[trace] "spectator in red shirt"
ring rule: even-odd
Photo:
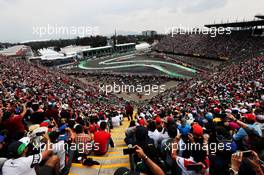
[[[109,144],[110,144],[111,147],[114,147],[114,145],[113,141],[111,137],[111,134],[105,131],[107,127],[107,123],[105,122],[101,122],[100,125],[100,131],[95,132],[94,135],[95,152],[95,154],[99,155],[103,155],[107,153]],[[95,148],[99,147],[99,149],[97,149]]]
[[[2,123],[3,121],[3,126],[7,129],[9,138],[15,139],[19,139],[24,136],[25,127],[23,121],[24,116],[26,112],[26,108],[24,104],[23,109],[23,111],[19,114],[15,114],[12,112],[6,112],[5,111]]]
[[[48,107],[44,114],[45,117],[51,120],[54,119],[58,125],[59,121],[59,111],[56,105],[56,103],[50,103],[49,102]]]
[[[93,134],[97,131],[98,131],[100,127],[99,126],[96,122],[94,118],[91,118],[89,128],[89,132]]]

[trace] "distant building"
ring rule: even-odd
[[[51,48],[42,48],[44,49],[39,49],[38,52],[40,53],[42,61],[43,60],[54,60],[63,58],[66,56],[62,53],[59,53],[54,50]]]
[[[122,44],[117,44],[113,46],[111,45],[91,48],[90,46],[69,46],[59,49],[62,51],[58,52],[51,48],[47,48],[39,49],[38,52],[40,56],[30,58],[30,61],[35,63],[37,64],[41,64],[47,66],[57,66],[73,64],[77,62],[79,60],[93,58],[101,57],[105,56],[109,56],[115,53],[124,53],[132,51],[136,50],[135,49],[136,43],[126,43]]]
[[[30,58],[30,61],[35,63],[40,64],[47,66],[57,66],[61,65],[72,64],[76,62],[75,57],[76,59],[76,55],[65,55],[67,54],[57,52],[51,48],[42,48],[44,49],[39,49],[38,52],[41,55],[39,56]]]
[[[131,51],[135,50],[136,43],[125,43],[123,44],[116,44],[115,47],[115,51],[119,53],[122,53]]]
[[[91,46],[81,46],[72,45],[59,49],[62,51],[59,51],[67,56],[75,56],[79,59],[82,59],[83,57],[83,50],[86,50],[91,48]]]
[[[122,44],[117,44],[113,46],[109,45],[107,46],[91,48],[82,50],[84,59],[85,58],[88,58],[99,57],[112,55],[114,53],[123,53],[133,51],[135,50],[136,43],[126,43]]]
[[[105,56],[111,55],[113,52],[113,47],[111,46],[104,46],[100,47],[96,47],[82,50],[83,54],[83,57],[86,58],[100,57]]]
[[[142,31],[142,35],[148,37],[152,37],[158,34],[157,33],[157,32],[153,30],[145,30],[147,31]]]
[[[31,48],[31,47],[24,45],[16,45],[11,47],[10,47],[6,49],[4,49],[0,51],[0,55],[9,56],[7,57],[22,58],[26,58],[26,59],[31,57],[33,56],[33,52]]]

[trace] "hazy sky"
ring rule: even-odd
[[[39,27],[55,26],[60,27],[65,27],[69,30],[82,26],[91,27],[93,31],[99,32],[101,34],[113,34],[116,27],[118,33],[135,33],[143,30],[150,29],[156,30],[160,33],[165,33],[165,28],[174,26],[193,27],[200,27],[204,24],[216,22],[227,21],[243,20],[244,19],[251,20],[255,14],[264,14],[264,0],[0,0],[0,42],[14,42],[39,39],[45,39],[65,37],[70,38],[74,37],[74,31],[66,36],[57,34],[47,35],[41,37],[37,31]]]

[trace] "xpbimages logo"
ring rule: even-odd
[[[137,93],[142,94],[149,95],[152,93],[161,93],[165,91],[165,85],[139,85],[141,84],[135,85],[126,85],[122,84],[122,85],[117,84],[114,82],[113,84],[103,85],[99,85],[99,91],[102,92],[107,93],[105,94],[112,93]]]
[[[58,144],[50,144],[42,143],[39,145],[35,145],[33,144],[34,147],[33,150],[40,150],[42,152],[48,149],[49,150],[66,150],[77,151],[82,154],[86,152],[87,151],[97,151],[101,148],[99,146],[100,144],[98,143],[91,142],[87,143],[74,143],[68,144],[64,143]]]
[[[207,144],[203,143],[204,144],[196,143],[183,143],[180,145],[177,143],[165,143],[165,150],[170,151],[174,151],[172,150],[178,151],[176,150],[186,151],[184,150],[193,151],[207,151],[211,153],[211,154],[215,154],[218,151],[225,151],[223,150],[230,151],[232,149],[231,144],[233,143],[211,143]]]
[[[168,34],[172,36],[170,37],[173,37],[177,35],[195,35],[193,34],[200,35],[208,35],[213,38],[219,35],[230,35],[231,33],[232,32],[230,27],[225,28],[221,27],[215,28],[217,27],[205,28],[207,27],[198,28],[194,28],[186,26],[180,25],[178,26],[166,27],[165,30],[165,34]]]
[[[40,37],[44,37],[56,35],[61,36],[61,35],[74,36],[84,37],[87,36],[95,36],[100,34],[99,27],[97,26],[64,26],[54,25],[46,24],[48,25],[40,26],[34,26],[32,30],[33,30],[33,35],[36,35]]]

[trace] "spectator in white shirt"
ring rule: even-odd
[[[161,140],[162,140],[162,136],[158,130],[156,128],[156,123],[153,121],[151,121],[148,126],[148,136],[154,140],[154,143],[157,148],[158,144],[160,144]]]
[[[3,175],[11,175],[9,174],[16,175],[59,175],[60,165],[60,160],[58,156],[52,155],[53,153],[51,147],[50,149],[51,144],[49,138],[47,134],[46,133],[44,137],[47,141],[46,150],[38,154],[27,156],[28,148],[29,141],[25,142],[23,142],[25,139],[19,141],[15,141],[11,143],[8,147],[8,150],[10,157],[4,164],[2,168],[2,171]],[[47,160],[43,166],[39,166],[40,162]]]

